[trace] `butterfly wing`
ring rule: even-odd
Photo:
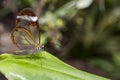
[[[22,10],[21,10],[17,16],[16,21],[16,26],[12,32],[11,35],[11,39],[12,41],[18,48],[23,49],[31,49],[38,48],[40,45],[40,31],[38,22],[38,18],[37,17],[30,8],[26,8]]]

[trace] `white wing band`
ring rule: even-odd
[[[17,19],[21,19],[31,21],[35,22],[39,19],[38,18],[37,16],[33,16],[24,15],[20,16],[17,16]]]

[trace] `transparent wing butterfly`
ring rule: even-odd
[[[20,49],[24,51],[24,50],[27,51],[32,51],[39,50],[41,48],[40,45],[40,31],[38,22],[38,18],[35,14],[31,8],[25,8],[19,12],[16,18],[16,26],[13,30],[11,34],[11,39],[14,45]]]

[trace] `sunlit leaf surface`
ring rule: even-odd
[[[2,73],[10,80],[109,80],[109,79],[97,76],[80,70],[74,68],[64,63],[55,57],[48,53],[44,51],[36,54],[22,55],[5,54],[0,55],[0,69],[1,73]]]

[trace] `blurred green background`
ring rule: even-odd
[[[32,7],[39,19],[39,23],[41,31],[41,43],[45,46],[45,50],[52,53],[54,55],[58,57],[65,62],[77,68],[91,73],[110,78],[113,80],[120,80],[120,1],[118,0],[0,0],[0,53],[7,52],[11,51],[15,49],[15,47],[11,41],[10,38],[10,34],[13,29],[15,26],[15,19],[18,12],[22,9],[28,7]]]

